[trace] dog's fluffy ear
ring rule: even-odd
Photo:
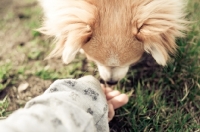
[[[175,52],[176,48],[175,38],[184,36],[183,31],[187,30],[186,29],[187,22],[185,19],[184,6],[185,8],[186,3],[182,2],[185,0],[138,0],[138,2],[134,2],[132,6],[133,7],[132,11],[133,15],[132,23],[133,29],[133,33],[136,38],[144,44],[145,51],[151,54],[157,62],[158,64],[162,65],[166,65],[166,63],[169,57],[169,54],[173,54]]]
[[[47,58],[57,57],[62,56],[63,61],[68,64],[69,63],[73,60],[76,54],[81,48],[84,43],[91,37],[92,33],[92,28],[94,24],[96,15],[96,7],[91,1],[87,0],[39,0],[40,3],[44,10],[44,19],[43,26],[39,29],[38,30],[46,35],[55,37],[57,39],[55,39],[57,43],[55,48],[50,54]]]

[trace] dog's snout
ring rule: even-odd
[[[105,84],[109,86],[112,86],[117,84],[119,82],[117,81],[106,81],[102,79],[99,80],[101,84]]]
[[[112,86],[117,84],[118,82],[119,81],[125,76],[128,71],[129,67],[128,66],[120,67],[115,67],[109,66],[111,67],[107,66],[97,65],[98,67],[99,72],[100,76],[102,79],[100,81],[101,83],[106,84]]]
[[[117,81],[106,81],[106,84],[111,85],[115,85],[119,82]]]

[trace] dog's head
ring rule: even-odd
[[[128,70],[130,65],[137,63],[140,59],[144,52],[151,54],[158,64],[165,66],[170,54],[173,54],[176,49],[175,38],[184,36],[182,32],[186,29],[186,22],[184,19],[184,14],[183,9],[184,5],[183,0],[129,0],[125,2],[121,0],[107,1],[109,0],[56,0],[40,0],[44,9],[46,18],[44,22],[44,26],[39,31],[51,36],[55,36],[58,41],[55,48],[49,57],[62,56],[64,62],[69,63],[72,61],[79,50],[83,49],[88,59],[94,61],[98,67],[100,75],[103,80],[111,84],[114,84],[125,76]]]

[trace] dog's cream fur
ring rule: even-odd
[[[124,77],[126,74],[130,65],[138,62],[144,52],[151,54],[158,64],[165,66],[170,55],[175,53],[177,47],[174,38],[183,36],[183,31],[185,31],[187,22],[185,19],[184,7],[185,5],[184,0],[39,0],[44,10],[45,17],[43,26],[38,30],[47,35],[56,37],[57,43],[56,47],[49,56],[48,58],[62,56],[63,61],[66,63],[70,63],[80,49],[83,49],[88,59],[94,61],[98,66],[101,77],[106,81],[117,81]]]

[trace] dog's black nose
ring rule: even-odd
[[[119,82],[117,81],[106,81],[106,84],[111,85],[115,85]]]
[[[100,79],[100,83],[103,84],[107,84],[105,85],[111,86],[115,85],[119,82],[117,81],[105,81],[102,79]]]

